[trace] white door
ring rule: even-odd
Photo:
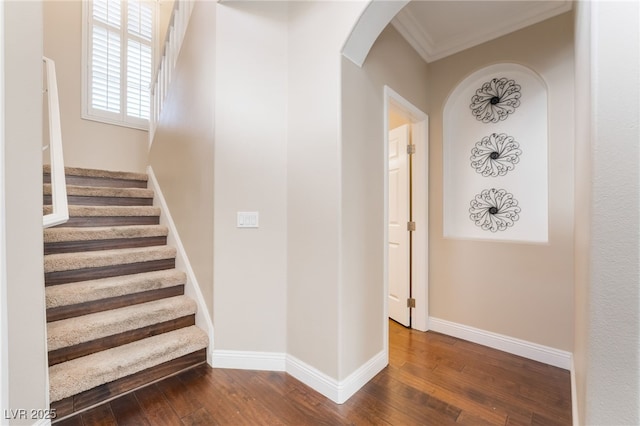
[[[388,310],[390,318],[406,326],[410,326],[410,310],[407,306],[407,300],[410,294],[410,238],[407,226],[410,216],[410,170],[407,151],[407,147],[409,143],[409,125],[404,125],[389,132],[389,174],[388,178],[389,190],[388,198],[389,204],[389,221],[388,225],[389,243],[388,287],[389,291],[388,298]]]

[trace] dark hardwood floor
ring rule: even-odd
[[[570,372],[434,332],[423,333],[407,329],[390,321],[390,361],[387,367],[343,405],[337,405],[285,373],[214,369],[203,365],[134,392],[75,416],[58,422],[58,426],[123,425],[396,425],[571,425]]]

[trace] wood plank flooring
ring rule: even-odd
[[[571,425],[570,372],[434,332],[425,333],[409,330],[390,320],[390,361],[387,367],[343,405],[334,403],[285,373],[214,369],[203,365],[169,378],[57,423],[61,426],[126,425],[253,425],[546,425]]]

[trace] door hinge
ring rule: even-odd
[[[415,154],[416,150],[416,145],[414,144],[410,144],[408,145],[407,146],[407,154]]]
[[[415,308],[416,304],[416,302],[414,298],[408,298],[407,301],[407,307],[410,308]]]
[[[412,221],[408,221],[410,222],[407,222],[407,230],[410,231],[415,231],[416,229],[416,223]]]

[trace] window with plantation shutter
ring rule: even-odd
[[[143,129],[147,129],[150,110],[149,88],[152,76],[153,56],[153,37],[155,33],[155,2],[142,0],[95,0],[83,2],[84,13],[83,38],[84,43],[83,62],[85,73],[83,73],[83,118]]]

